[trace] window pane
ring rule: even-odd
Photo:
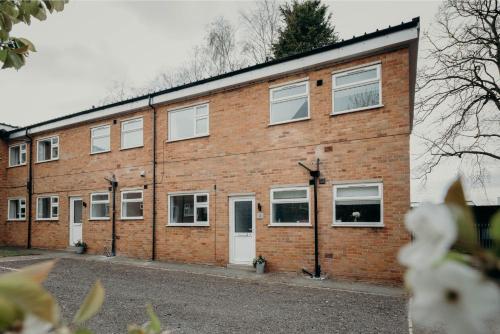
[[[109,151],[110,149],[110,141],[109,137],[104,137],[100,138],[96,138],[92,139],[92,151],[93,153],[100,152]]]
[[[141,199],[142,197],[142,193],[140,192],[129,192],[127,193],[123,193],[123,199],[127,200],[128,199]]]
[[[142,146],[143,144],[143,134],[142,130],[136,130],[138,131],[128,132],[124,132],[122,135],[123,140],[122,145],[123,148],[128,148]]]
[[[274,203],[273,206],[273,223],[309,223],[309,207],[308,203]]]
[[[208,196],[206,195],[196,195],[196,199],[197,203],[206,203],[208,200]]]
[[[334,112],[338,112],[353,109],[361,108],[369,106],[377,105],[379,102],[379,83],[375,82],[370,84],[346,89],[334,92]]]
[[[109,198],[108,194],[93,194],[92,196],[92,200],[95,201],[108,201],[108,196]]]
[[[356,187],[338,188],[337,191],[337,196],[340,197],[353,197],[374,196],[379,196],[379,193],[378,186],[367,186],[365,187]]]
[[[208,220],[208,208],[206,207],[198,207],[196,211],[197,216],[196,217],[197,222],[207,222]]]
[[[196,107],[196,112],[197,116],[204,116],[208,115],[208,106],[206,105],[202,105],[204,106],[200,106]]]
[[[20,218],[18,215],[19,206],[19,202],[16,200],[9,200],[9,219],[16,219]]]
[[[277,191],[273,192],[273,198],[276,199],[306,199],[307,197],[307,191],[306,189],[303,189],[299,190],[289,190]]]
[[[194,223],[194,195],[183,195],[181,196],[172,196],[171,199],[170,215],[172,223]]]
[[[340,85],[345,85],[371,79],[376,79],[377,77],[377,69],[375,68],[371,68],[371,69],[354,72],[348,73],[349,74],[339,75],[335,76],[335,83],[337,86]]]
[[[306,97],[301,98],[280,102],[272,103],[271,114],[271,123],[279,122],[297,119],[304,118],[308,116],[308,98]]]
[[[38,201],[38,218],[50,218],[50,198],[39,198]]]
[[[301,94],[306,94],[306,83],[303,84],[294,86],[289,86],[285,87],[275,90],[273,90],[272,94],[272,98],[274,99],[278,99]]]
[[[11,147],[10,150],[10,162],[9,162],[11,166],[19,165],[20,163],[20,148],[18,147]]]
[[[110,127],[102,127],[100,128],[96,128],[92,129],[92,136],[94,137],[109,136],[110,134]]]
[[[208,118],[205,118],[201,119],[197,119],[196,122],[196,134],[199,135],[207,134],[208,132]]]
[[[235,215],[234,220],[235,218],[235,233],[247,233],[252,232],[253,228],[252,227],[252,218],[253,220],[252,213],[253,215],[252,208],[252,201],[236,201],[234,204]]]
[[[54,159],[58,158],[58,155],[59,151],[58,147],[52,147],[52,152],[50,158],[50,159]]]
[[[53,137],[52,139],[51,137],[51,142],[53,145],[57,145],[59,141],[58,138],[59,137]]]
[[[51,146],[50,141],[46,140],[38,143],[38,160],[41,161],[48,160],[50,159],[51,151]]]
[[[129,121],[122,123],[122,131],[126,131],[137,130],[142,129],[143,125],[142,119],[139,119],[135,120]]]
[[[122,205],[123,213],[123,217],[142,217],[143,213],[142,202],[123,202]]]
[[[170,112],[170,121],[171,123],[169,127],[170,131],[170,139],[179,139],[191,137],[195,135],[194,123],[195,109],[191,108],[180,111]]]
[[[109,205],[104,203],[100,203],[98,204],[92,204],[91,213],[91,217],[109,217]]]
[[[58,216],[58,205],[56,204],[54,205],[52,205],[51,210],[51,217],[55,218],[56,217]]]
[[[380,200],[352,200],[350,201],[337,201],[335,207],[335,218],[336,222],[381,222],[380,211]]]

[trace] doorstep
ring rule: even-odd
[[[231,279],[250,281],[266,284],[280,284],[298,287],[312,288],[333,290],[363,294],[378,295],[393,297],[407,297],[406,291],[402,288],[398,287],[341,280],[337,280],[330,278],[322,280],[311,279],[299,273],[285,272],[274,272],[263,274],[257,274],[252,266],[232,265],[231,264],[224,267],[206,264],[189,264],[174,262],[154,261],[137,259],[119,256],[109,257],[103,255],[75,254],[62,251],[37,250],[41,255],[32,258],[67,258],[80,260],[115,263],[115,264],[169,271],[183,272],[197,275],[201,275]],[[25,259],[30,258],[30,256],[22,257]]]

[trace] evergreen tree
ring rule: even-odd
[[[308,0],[302,1],[294,0],[291,4],[288,3],[280,7],[281,15],[285,25],[280,31],[279,39],[273,46],[273,53],[275,58],[280,58],[299,53],[323,46],[337,41],[338,37],[331,22],[331,14],[329,14],[327,5],[321,4],[321,0]]]

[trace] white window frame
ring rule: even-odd
[[[26,219],[26,198],[24,197],[10,197],[12,198],[8,198],[7,207],[7,221],[25,221]],[[11,214],[10,207],[10,202],[13,201],[18,201],[18,207],[20,211],[19,213],[21,213],[21,209],[24,208],[24,217],[20,218],[10,218],[10,212]],[[21,201],[24,201],[24,205],[21,204]]]
[[[93,204],[107,204],[109,208],[110,204],[110,196],[109,192],[95,192],[90,194],[90,207],[89,220],[110,220],[110,217],[99,217],[93,216],[92,211]],[[107,195],[107,200],[93,200],[93,195]]]
[[[91,134],[90,151],[91,154],[97,154],[106,153],[111,151],[111,125],[107,124],[109,125],[103,125],[94,127],[90,129]],[[98,139],[105,138],[107,137],[108,139],[109,145],[109,149],[108,149],[104,151],[93,151],[94,144],[93,146],[94,139]],[[108,128],[109,130],[109,134],[108,136],[94,136],[94,131],[97,130],[103,129],[104,128]]]
[[[168,133],[167,137],[169,142],[172,142],[197,138],[209,136],[210,132],[210,112],[209,103],[201,103],[193,105],[186,106],[174,109],[168,111]],[[179,138],[172,138],[172,134],[171,127],[172,127],[171,114],[188,110],[193,108],[195,114],[193,120],[194,136]],[[202,119],[207,119],[207,129],[206,133],[196,134],[197,130],[196,125],[197,121]],[[196,116],[196,109],[200,107],[204,107],[205,105],[207,108],[207,115]]]
[[[383,189],[383,182],[372,182],[370,183],[357,183],[335,184],[333,186],[333,209],[332,226],[339,227],[384,227],[384,212]],[[374,186],[378,186],[379,196],[372,196],[350,197],[345,199],[352,200],[361,200],[365,199],[374,200],[380,200],[380,222],[362,222],[358,223],[352,222],[336,222],[336,215],[335,208],[337,200],[337,189],[353,187],[372,187]]]
[[[210,197],[208,192],[204,191],[191,191],[189,192],[177,192],[168,194],[168,217],[167,226],[182,226],[186,227],[193,226],[193,227],[200,226],[210,226]],[[193,205],[194,205],[193,211],[194,213],[194,223],[175,223],[171,221],[171,198],[178,196],[185,196],[187,195],[193,195],[194,197]],[[196,218],[197,216],[196,211],[197,213],[197,208],[201,208],[206,206],[207,210],[207,222],[198,222]],[[197,202],[197,196],[201,196],[207,196],[207,202],[205,203],[202,202],[200,203]]]
[[[337,115],[347,113],[360,111],[372,109],[383,107],[382,98],[382,83],[381,62],[376,62],[378,63],[358,66],[339,71],[332,72],[332,111],[331,115]],[[367,85],[375,82],[379,82],[379,100],[377,104],[369,106],[363,107],[340,111],[336,112],[334,109],[334,100],[335,92],[344,90],[350,88]],[[373,68],[377,68],[377,76],[375,79],[371,79],[360,81],[355,83],[336,86],[335,81],[336,77],[358,72],[362,72]]]
[[[37,150],[36,155],[37,159],[37,163],[40,163],[54,161],[59,160],[60,154],[60,139],[58,135],[54,136],[53,136],[37,139]],[[40,142],[47,141],[50,140],[51,145],[50,150],[50,159],[43,160],[39,160],[39,156]],[[54,146],[58,148],[58,153],[56,157],[53,156],[53,150]],[[57,138],[57,144],[53,144],[53,142],[52,142],[54,138]]]
[[[309,78],[305,78],[301,79],[288,82],[270,87],[269,92],[269,125],[274,125],[290,123],[300,121],[306,120],[310,119],[310,113],[311,115],[310,106],[310,99]],[[296,99],[301,97],[307,97],[307,107],[308,115],[305,117],[283,121],[276,122],[272,122],[272,111],[273,103],[287,101]],[[277,99],[273,99],[273,92],[285,88],[289,87],[300,86],[304,84],[306,85],[306,92],[302,94],[298,94]]]
[[[36,219],[37,221],[58,220],[59,218],[59,196],[55,195],[48,195],[46,196],[38,196],[36,200]],[[39,217],[40,210],[39,205],[39,200],[44,198],[50,198],[49,218],[47,218]],[[57,216],[53,216],[53,210],[52,212],[53,207],[57,207]]]
[[[144,193],[142,189],[131,189],[127,190],[122,190],[121,193],[121,201],[120,210],[121,220],[139,220],[144,219]],[[129,216],[125,217],[123,214],[124,212],[123,207],[124,203],[130,203],[132,202],[138,202],[142,203],[143,212],[143,216],[135,216],[131,217]],[[126,193],[141,193],[141,198],[139,199],[124,199],[124,194],[128,194]]]
[[[144,145],[144,122],[143,117],[138,117],[134,118],[121,121],[121,150],[131,149],[136,148],[143,147]],[[141,139],[141,144],[139,145],[134,146],[126,147],[123,146],[124,141],[123,139],[125,134],[139,131],[139,129],[133,130],[124,131],[124,126],[125,124],[135,122],[140,120],[141,122],[141,128],[140,130],[142,134]]]
[[[10,145],[9,147],[8,166],[11,167],[15,167],[22,166],[26,165],[27,161],[27,144],[25,143],[17,143],[19,144]],[[11,150],[18,147],[19,147],[19,159],[20,163],[18,164],[11,164]],[[24,153],[24,162],[22,158],[22,157]]]
[[[269,226],[278,227],[308,227],[312,226],[311,219],[311,209],[310,186],[296,186],[294,187],[278,187],[270,189],[270,211]],[[274,193],[282,191],[293,191],[296,190],[306,190],[307,194],[308,212],[309,212],[308,223],[301,223],[285,222],[283,223],[273,222],[273,204],[284,203],[302,203],[306,202],[302,199],[274,199]]]

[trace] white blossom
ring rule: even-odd
[[[485,323],[497,316],[500,309],[500,296],[499,287],[491,281],[487,280],[479,271],[460,263],[452,261],[445,261],[441,265],[420,270],[412,269],[408,271],[406,279],[413,292],[413,296],[410,304],[412,317],[416,324],[426,327],[444,326],[448,333],[459,334],[485,333],[486,329]]]
[[[406,266],[419,269],[428,267],[445,256],[457,237],[457,228],[450,210],[444,205],[436,205],[427,203],[409,212],[405,218],[405,224],[407,229],[413,234],[414,238],[413,242],[403,247],[399,254],[399,262]]]

